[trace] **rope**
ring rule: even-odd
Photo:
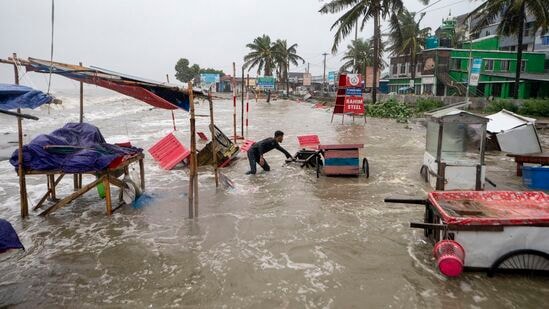
[[[51,25],[52,23],[51,32],[51,41],[50,48],[51,46],[50,53],[50,66],[48,84],[47,93],[50,94],[51,80],[52,76],[53,64],[54,42],[54,0],[52,0],[51,19]]]

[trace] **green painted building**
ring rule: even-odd
[[[418,58],[418,62],[413,69],[408,57],[404,56],[391,58],[390,65],[389,92],[411,93],[411,86],[415,89],[415,94],[431,94],[439,96],[451,95],[465,96],[467,91],[469,66],[472,58],[482,59],[481,69],[478,86],[469,86],[469,95],[499,98],[513,98],[514,94],[515,71],[517,67],[516,52],[499,50],[499,39],[496,35],[473,40],[470,47],[468,42],[463,44],[461,49],[439,47],[423,50]],[[523,52],[518,98],[524,99],[549,97],[549,73],[545,73],[545,62],[546,54],[542,52]],[[411,83],[411,69],[417,70],[415,81]]]

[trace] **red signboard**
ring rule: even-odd
[[[363,115],[364,113],[364,102],[362,97],[360,96],[346,96],[344,100],[344,108],[343,112],[346,113],[353,113],[359,115]]]
[[[362,82],[362,78],[361,74],[346,74],[346,82],[345,86],[348,87],[359,87],[360,89]]]

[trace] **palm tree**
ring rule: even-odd
[[[366,73],[366,67],[373,67],[374,60],[373,39],[367,40],[357,39],[352,41],[347,47],[347,50],[341,60],[344,62],[340,69],[340,72],[346,71],[350,71],[358,73],[361,72]],[[379,64],[379,69],[383,69],[386,63],[382,60]],[[383,49],[383,42],[379,51],[381,52]],[[382,54],[378,54],[379,59],[381,59]]]
[[[255,38],[253,42],[246,45],[252,51],[244,57],[244,68],[248,68],[248,71],[257,66],[257,72],[259,75],[263,69],[265,76],[272,76],[272,70],[274,66],[273,45],[269,36],[264,34],[262,36]]]
[[[419,20],[415,22],[416,12],[410,12],[406,9],[404,9],[395,14],[391,15],[390,22],[390,29],[389,38],[390,46],[386,49],[394,55],[399,56],[410,56],[411,70],[411,80],[415,81],[416,72],[417,56],[425,46],[426,40],[431,29],[428,27],[421,29],[419,24],[425,15],[425,13],[420,14]],[[415,93],[415,86],[412,92]]]
[[[345,37],[349,35],[356,23],[358,22],[362,31],[366,22],[372,17],[374,21],[374,38],[373,43],[374,55],[379,55],[381,42],[380,23],[380,18],[385,18],[391,13],[397,13],[404,7],[403,0],[332,0],[322,6],[319,12],[323,14],[333,13],[332,14],[341,12],[347,9],[332,25],[331,30],[337,28],[334,38],[334,42],[332,48],[332,53],[336,53],[338,46]],[[377,83],[377,79],[380,57],[374,57],[373,65],[374,71],[372,93],[372,102],[376,103]],[[428,3],[428,0],[419,0],[424,3]]]
[[[497,30],[498,35],[507,36],[516,35],[518,40],[516,70],[514,88],[514,98],[518,100],[518,96],[522,59],[522,48],[524,29],[524,24],[526,20],[526,15],[534,16],[534,33],[540,28],[544,34],[549,30],[549,1],[545,0],[488,0],[482,4],[476,9],[470,13],[468,17],[478,21],[474,30],[476,31],[485,26],[493,23],[499,18]]]
[[[290,63],[291,64],[298,66],[300,61],[304,64],[305,60],[297,54],[297,49],[298,45],[294,44],[288,47],[287,40],[282,40],[278,39],[273,45],[273,49],[274,61],[278,67],[278,70],[281,78],[283,78],[286,82],[286,90],[289,95],[289,75],[288,77]]]

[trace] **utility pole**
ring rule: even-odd
[[[471,74],[473,60],[472,62],[472,49],[471,30],[471,17],[469,17],[468,20],[468,25],[469,43],[469,47],[468,66],[467,87],[466,90],[466,98],[465,100],[468,105],[469,102],[469,93]]]
[[[323,82],[322,87],[324,92],[326,85],[326,55],[327,57],[328,53],[323,53],[322,55],[324,56],[323,67]]]

